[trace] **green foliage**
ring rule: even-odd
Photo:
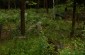
[[[36,10],[34,9],[28,9],[30,10],[26,10],[27,15],[26,16],[26,35],[27,39],[16,39],[16,38],[20,36],[20,30],[19,32],[20,24],[19,10],[15,10],[3,11],[4,10],[0,11],[1,16],[0,14],[0,22],[5,24],[4,25],[6,28],[6,26],[10,26],[10,28],[12,31],[12,37],[17,37],[15,38],[13,38],[13,39],[6,42],[0,43],[0,55],[57,55],[59,54],[57,53],[61,53],[58,55],[83,55],[85,54],[84,51],[85,53],[85,44],[84,40],[83,40],[79,38],[75,39],[75,37],[73,40],[69,40],[69,35],[71,27],[71,21],[59,20],[52,20],[51,16],[52,14],[50,14],[51,13],[52,13],[52,11],[50,11],[50,13],[49,13],[49,15],[45,13],[44,14],[44,9],[40,9],[39,12],[41,13],[36,13]],[[53,44],[48,44],[47,39],[49,38],[53,40],[60,41],[62,43],[63,47],[63,48],[58,50],[58,52],[54,50],[55,49]],[[35,29],[34,27],[31,31],[27,30],[31,27],[30,26],[36,25],[37,22],[41,22],[42,30],[37,30],[36,26]],[[61,12],[63,11],[64,7],[63,6],[60,8],[58,8],[62,10]],[[39,35],[36,35],[37,34]]]
[[[84,51],[85,45],[84,41],[79,38],[76,38],[71,40],[69,42],[69,39],[67,44],[66,42],[64,49],[60,50],[59,49],[60,55],[84,55],[85,53],[85,49]],[[70,43],[70,44],[69,45],[69,43]]]
[[[0,55],[3,55],[1,54],[6,55],[20,55],[18,54],[23,55],[35,55],[33,54],[40,55],[47,55],[48,53],[47,49],[48,51],[47,46],[48,48],[48,43],[47,43],[45,38],[40,37],[38,38],[33,38],[24,40],[20,39],[15,40],[17,39],[11,40],[6,44],[4,45],[6,46],[1,46],[0,49]]]
[[[28,5],[36,5],[38,3],[31,1],[30,2]]]

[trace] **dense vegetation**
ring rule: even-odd
[[[85,39],[84,41],[85,37],[85,21],[84,17],[85,19],[84,3],[81,1],[83,0],[79,1],[81,0],[76,1],[76,0],[75,1],[65,0],[67,2],[64,2],[64,0],[60,0],[59,3],[59,4],[54,3],[54,8],[52,9],[53,8],[48,8],[48,2],[44,1],[47,2],[45,4],[45,8],[38,8],[41,6],[37,6],[37,8],[33,8],[27,9],[25,11],[25,7],[23,2],[21,1],[22,2],[19,10],[18,8],[16,9],[0,9],[0,55],[85,55]],[[0,1],[4,1],[5,0],[0,0]],[[56,2],[58,0],[54,1]],[[24,20],[25,22],[22,21]],[[23,29],[25,30],[22,30]]]

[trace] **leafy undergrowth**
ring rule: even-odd
[[[52,14],[48,13],[50,14],[46,14],[45,11],[44,12],[42,8],[37,14],[36,10],[32,9],[28,9],[30,10],[26,10],[26,15],[25,13],[26,19],[26,37],[28,38],[24,39],[18,39],[17,37],[21,36],[20,35],[20,19],[19,10],[11,10],[7,11],[1,10],[0,13],[1,14],[0,17],[0,23],[3,24],[3,31],[5,28],[5,33],[6,31],[8,32],[7,33],[9,32],[9,36],[10,36],[14,39],[3,41],[5,42],[0,43],[0,55],[83,55],[85,54],[84,51],[85,53],[84,47],[85,49],[85,44],[84,39],[76,38],[71,39],[69,38],[71,27],[71,21],[59,20],[57,19],[53,20],[52,17],[53,17]],[[48,38],[52,40],[59,41],[61,43],[62,47],[57,49],[58,51],[53,50],[55,49],[54,46],[56,45],[52,44],[49,44],[48,42]],[[39,23],[40,26],[38,27],[35,26]],[[8,34],[6,34],[4,35],[7,36]],[[55,42],[56,44],[58,43],[56,42]],[[9,31],[8,31],[7,30],[11,30]],[[40,28],[42,29],[39,29]]]
[[[36,38],[38,37],[34,38],[26,39],[17,39],[9,40],[8,42],[4,43],[0,46],[0,55],[45,55],[46,54],[47,55],[48,53],[48,48],[47,50],[48,42],[47,44],[46,39],[40,37]]]
[[[79,38],[75,38],[71,40],[68,39],[67,42],[65,39],[64,44],[64,49],[60,50],[59,49],[60,55],[85,55],[85,48],[84,50],[85,46],[85,41],[84,43],[85,40],[83,40]]]

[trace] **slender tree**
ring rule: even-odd
[[[49,12],[48,5],[48,0],[44,0],[44,9],[45,7],[47,14]]]
[[[74,36],[75,30],[75,25],[76,17],[75,19],[76,11],[76,0],[74,0],[73,3],[73,13],[72,24],[71,36],[72,38]]]
[[[0,38],[1,40],[1,36],[2,28],[2,24],[0,24]]]
[[[16,8],[16,0],[12,0],[15,10]]]
[[[48,13],[49,12],[48,5],[48,0],[46,0],[46,12]]]
[[[8,0],[8,9],[12,8],[11,7],[11,0]]]
[[[37,4],[38,2],[37,8],[39,8],[40,2],[40,0],[38,0]]]
[[[36,12],[38,12],[38,10],[40,6],[40,0],[37,0]]]
[[[24,36],[25,34],[25,0],[20,0],[20,4],[21,14],[21,35]]]
[[[44,5],[44,9],[45,7],[45,0],[44,1],[43,5],[44,3],[43,7]]]

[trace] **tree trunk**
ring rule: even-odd
[[[10,2],[11,4],[10,0],[8,0],[8,9],[12,8],[11,7],[11,5]]]
[[[45,9],[45,4],[46,0],[44,0],[44,7]]]
[[[44,0],[44,8],[46,9],[46,13],[48,13],[49,9],[48,11],[48,0]]]
[[[1,36],[2,28],[2,24],[0,24],[0,39],[1,41]]]
[[[25,0],[21,0],[21,7],[20,5],[21,13],[21,35],[24,36],[25,34]]]
[[[74,0],[73,5],[73,13],[72,24],[71,36],[72,38],[74,36],[75,30],[75,25],[76,17],[75,19],[76,11],[76,0]]]
[[[14,7],[16,10],[16,3],[14,1]]]
[[[48,0],[46,0],[46,4],[45,2],[46,6],[46,11],[48,14],[49,9],[48,11]]]
[[[56,16],[55,15],[55,0],[53,0],[53,18],[54,20]]]
[[[37,1],[36,11],[38,14],[38,10],[40,6],[40,0]]]
[[[37,7],[39,10],[40,0],[38,0],[38,5]]]

